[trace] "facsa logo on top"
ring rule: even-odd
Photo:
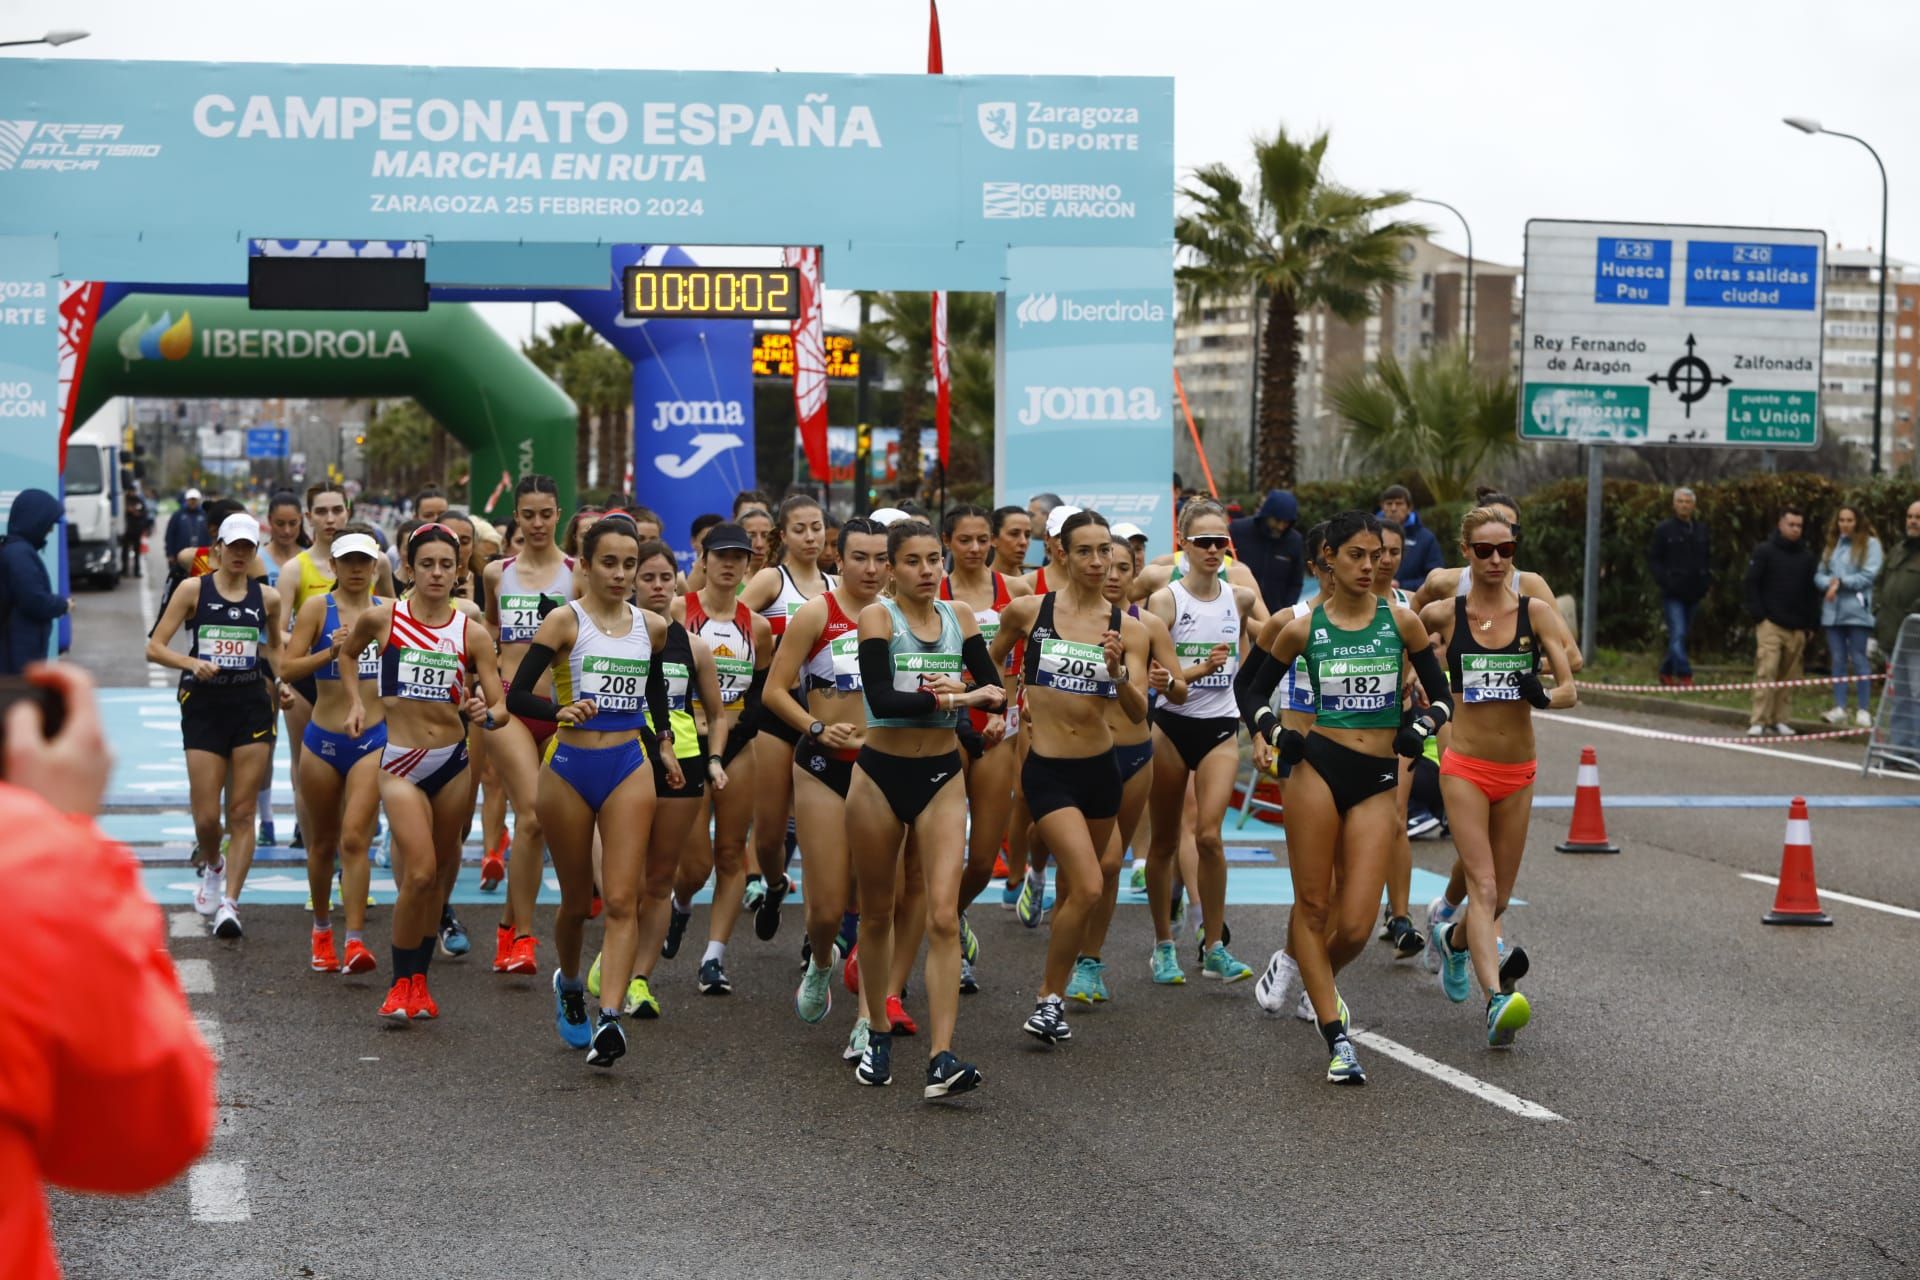
[[[993,101],[977,105],[977,123],[984,138],[997,148],[1060,151],[1139,151],[1139,135],[1130,127],[1139,125],[1139,109],[1134,107],[1055,106],[1040,102]]]
[[[1136,202],[1124,198],[1123,188],[1118,183],[1030,183],[989,181],[982,184],[982,216],[989,219],[1133,219],[1136,215]]]
[[[1027,402],[1018,412],[1016,421],[1028,427],[1044,423],[1162,421],[1164,416],[1154,389],[1146,386],[1122,387],[1068,387],[1029,385],[1022,388]]]
[[[1016,307],[1015,313],[1020,328],[1030,324],[1050,324],[1057,320],[1068,323],[1163,323],[1168,316],[1163,304],[1149,301],[1127,301],[1118,298],[1100,302],[1080,302],[1070,297],[1062,299],[1055,293],[1028,294]]]
[[[103,159],[158,157],[161,146],[120,142],[125,126],[116,124],[38,122],[30,120],[0,121],[0,169],[79,171],[98,169]]]

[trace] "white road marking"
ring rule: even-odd
[[[1813,755],[1739,743],[1687,743],[1683,745],[1722,749],[1845,770],[1857,774],[1861,771],[1859,764]],[[1536,719],[1613,732],[1654,740],[1669,740],[1669,736],[1657,731],[1558,713],[1536,712]]]
[[[1821,900],[1832,900],[1911,919],[1920,919],[1920,911],[1837,892],[1822,887],[1817,890]],[[1775,877],[1749,873],[1740,873],[1741,878],[1771,886],[1778,886],[1779,880]]]
[[[218,1063],[224,1056],[224,1038],[220,1023],[216,1018],[196,1017],[195,1022],[209,1050]]]
[[[175,967],[183,992],[190,995],[201,995],[212,994],[215,989],[211,960],[205,959],[182,959],[175,962]]]
[[[203,920],[196,911],[189,910],[169,913],[169,936],[173,939],[192,939],[206,936],[207,930]]]
[[[1564,1121],[1563,1117],[1533,1102],[1522,1098],[1371,1031],[1355,1030],[1350,1037],[1354,1042],[1384,1054],[1412,1068],[1521,1117],[1535,1120]]]
[[[244,1162],[204,1161],[191,1168],[189,1175],[191,1216],[195,1221],[213,1223],[230,1223],[251,1221],[251,1212],[246,1183],[246,1166]]]

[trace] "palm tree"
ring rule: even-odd
[[[1508,374],[1487,377],[1475,368],[1464,345],[1451,345],[1403,366],[1390,354],[1382,354],[1374,371],[1355,370],[1330,390],[1330,403],[1351,429],[1351,439],[1367,462],[1390,470],[1414,468],[1435,500],[1445,502],[1470,497],[1484,466],[1516,451],[1516,390]]]
[[[899,418],[901,430],[899,470],[903,487],[916,490],[922,470],[921,428],[933,425],[935,398],[933,385],[931,294],[919,292],[872,291],[861,295],[873,305],[873,315],[859,339],[863,350],[883,349],[887,366],[900,380]],[[993,389],[994,295],[981,293],[948,293],[948,339],[952,452],[954,470],[981,471],[978,455],[991,445],[994,406]]]
[[[1404,240],[1425,236],[1428,228],[1410,221],[1375,222],[1376,216],[1407,201],[1409,193],[1392,191],[1369,195],[1335,184],[1323,169],[1329,134],[1324,131],[1302,143],[1281,130],[1271,137],[1254,139],[1255,182],[1251,192],[1231,167],[1217,163],[1197,168],[1181,194],[1194,206],[1176,222],[1176,241],[1185,258],[1175,271],[1192,315],[1207,301],[1264,299],[1266,310],[1260,369],[1256,468],[1259,488],[1289,488],[1295,483],[1297,456],[1295,386],[1299,363],[1300,315],[1319,307],[1350,323],[1372,314],[1380,288],[1405,280],[1398,252]]]
[[[576,449],[576,492],[585,493],[589,482],[590,446],[592,435],[592,401],[582,394],[581,375],[589,371],[578,364],[578,357],[600,341],[591,328],[583,322],[574,321],[551,326],[542,336],[530,340],[522,345],[523,354],[572,398],[576,407],[578,427]]]

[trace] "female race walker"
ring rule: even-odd
[[[291,628],[295,610],[289,599],[289,592],[279,587],[280,572],[298,556],[306,544],[302,506],[298,495],[281,489],[269,498],[264,530],[269,541],[257,553],[266,570],[267,585],[279,589],[287,622]],[[316,693],[311,680],[286,679],[286,683],[293,692],[292,700],[283,704],[293,779],[299,776],[303,736]],[[271,769],[258,794],[258,845],[269,846],[276,844]],[[305,800],[296,787],[296,809],[293,844],[298,848],[302,829],[298,807]]]
[[[363,937],[370,872],[369,850],[379,810],[378,765],[388,739],[383,704],[366,708],[362,732],[355,738],[343,733],[349,701],[339,673],[344,643],[361,613],[384,602],[371,591],[382,556],[368,526],[358,525],[341,532],[331,543],[331,561],[336,580],[333,590],[309,599],[296,618],[285,666],[289,682],[312,676],[317,691],[296,776],[306,807],[306,858],[313,917],[310,967],[315,971],[361,973],[378,967]],[[347,933],[344,956],[335,948],[329,905],[336,858],[340,864]],[[370,647],[345,660],[357,666],[358,679],[373,681],[379,676],[379,651]]]
[[[472,779],[466,746],[467,722],[498,728],[507,714],[490,637],[483,623],[458,609],[451,593],[459,574],[457,537],[442,525],[430,524],[416,529],[405,548],[412,591],[406,600],[366,608],[355,620],[339,649],[353,655],[374,644],[381,652],[377,694],[385,705],[388,736],[377,781],[391,834],[392,864],[398,891],[392,914],[393,985],[378,1015],[395,1021],[437,1018],[439,1010],[426,983],[442,905],[438,882],[447,862],[457,862],[470,820]],[[338,668],[348,707],[341,732],[359,739],[366,730],[367,713],[357,662]]]
[[[1502,959],[1497,949],[1498,919],[1508,905],[1526,843],[1536,769],[1532,708],[1569,709],[1578,698],[1567,656],[1551,628],[1552,604],[1515,593],[1507,584],[1519,544],[1508,521],[1497,511],[1480,507],[1468,513],[1462,522],[1461,549],[1472,582],[1467,594],[1431,604],[1421,612],[1422,621],[1444,647],[1457,709],[1440,765],[1441,787],[1468,889],[1466,907],[1434,932],[1443,988],[1451,1001],[1462,1002],[1470,995],[1469,962],[1487,997],[1485,1019],[1488,1044],[1504,1048],[1530,1019],[1530,1003],[1514,987],[1529,967],[1525,950],[1516,946]],[[1551,694],[1544,689],[1539,674],[1543,651],[1556,682]]]
[[[202,916],[212,915],[215,935],[232,940],[244,936],[236,907],[255,853],[257,794],[270,769],[276,734],[277,699],[284,686],[272,673],[279,669],[283,631],[280,593],[249,574],[261,536],[258,522],[241,512],[224,518],[210,547],[211,571],[181,583],[170,597],[147,642],[147,661],[182,671],[178,690],[182,736],[200,869],[194,904]],[[193,636],[188,654],[173,651],[169,643],[183,625]],[[222,792],[224,788],[227,843],[222,854]],[[224,886],[218,882],[224,857]]]
[[[631,519],[618,515],[599,518],[581,538],[587,592],[542,621],[510,688],[507,707],[516,714],[558,724],[557,740],[540,777],[537,805],[563,895],[555,922],[555,1025],[564,1043],[587,1051],[589,1065],[609,1066],[627,1051],[621,1018],[624,990],[620,983],[604,984],[597,1021],[589,1025],[580,965],[583,932],[595,886],[593,847],[597,829],[603,851],[598,880],[605,912],[604,969],[620,976],[633,973],[638,948],[637,905],[655,806],[654,779],[638,734],[650,713],[667,783],[676,788],[685,784],[674,746],[664,668],[654,657],[666,644],[667,622],[629,602],[640,562],[638,541]],[[535,690],[543,671],[552,669],[555,699],[542,698]]]
[[[982,1083],[979,1071],[950,1052],[959,998],[960,958],[958,898],[965,852],[966,793],[955,731],[966,709],[997,710],[1005,694],[970,608],[936,599],[944,562],[941,545],[931,526],[911,518],[890,525],[887,540],[895,597],[868,605],[859,613],[857,655],[869,726],[847,789],[847,839],[856,862],[864,966],[871,977],[861,992],[870,1025],[869,1043],[855,1072],[862,1085],[890,1084],[891,1020],[887,984],[879,979],[893,971],[894,911],[903,840],[911,838],[919,851],[926,883],[928,953],[925,972],[932,1031],[924,1097],[937,1098],[967,1092]]]
[[[755,933],[763,942],[777,936],[780,907],[791,887],[787,877],[789,818],[793,811],[792,768],[798,737],[779,715],[762,714],[754,748],[755,797],[752,823],[757,872],[748,878],[744,903],[755,912]],[[782,501],[775,518],[780,558],[754,574],[740,594],[741,602],[767,620],[776,654],[790,619],[806,602],[833,588],[834,579],[819,567],[825,544],[824,516],[819,502],[807,495],[793,495]]]
[[[831,1009],[831,977],[843,918],[851,905],[847,796],[855,763],[869,734],[858,659],[858,618],[878,600],[887,576],[887,532],[876,521],[854,516],[842,524],[839,535],[840,580],[834,589],[804,604],[788,622],[786,641],[774,657],[765,700],[767,711],[801,734],[793,756],[792,785],[799,838],[806,851],[805,919],[810,959],[794,1000],[795,1013],[807,1023],[819,1023]],[[864,1049],[863,1019],[856,1018],[856,1036],[849,1046]],[[789,690],[797,682],[804,682],[806,702],[803,706]]]
[[[1061,882],[1038,1000],[1023,1029],[1050,1046],[1071,1039],[1063,1012],[1063,1000],[1103,891],[1102,855],[1106,854],[1120,808],[1122,791],[1106,701],[1117,698],[1129,722],[1146,721],[1149,654],[1148,629],[1105,597],[1113,550],[1111,533],[1103,515],[1081,510],[1064,520],[1057,538],[1066,555],[1051,592],[1014,601],[1003,613],[993,649],[994,660],[1003,662],[1017,641],[1026,641],[1022,666],[1032,743],[1020,779],[1035,828],[1059,868]]]
[[[1223,937],[1227,874],[1221,829],[1238,770],[1238,723],[1232,686],[1258,592],[1230,585],[1221,573],[1230,543],[1225,509],[1211,499],[1192,499],[1180,514],[1184,572],[1149,597],[1146,608],[1169,628],[1177,659],[1192,690],[1183,704],[1163,703],[1153,714],[1152,840],[1149,853],[1147,883],[1156,937],[1149,964],[1155,983],[1183,983],[1170,920],[1171,890],[1189,780],[1194,784],[1198,887],[1203,924],[1202,977],[1232,983],[1254,976],[1251,968],[1228,953]]]
[[[1287,947],[1275,952],[1256,987],[1256,999],[1268,1012],[1283,1012],[1303,979],[1331,1057],[1326,1079],[1337,1084],[1363,1085],[1366,1078],[1347,1034],[1351,1019],[1334,986],[1334,975],[1365,948],[1384,889],[1393,826],[1398,755],[1412,757],[1452,712],[1446,681],[1421,620],[1407,608],[1374,595],[1373,578],[1381,546],[1378,519],[1352,510],[1328,522],[1325,554],[1332,562],[1333,591],[1305,618],[1288,619],[1271,645],[1269,662],[1236,691],[1250,727],[1277,746],[1282,760],[1294,765],[1287,785],[1285,823],[1295,899]],[[1310,735],[1282,729],[1267,699],[1283,671],[1302,655],[1318,712]],[[1403,726],[1401,684],[1407,655],[1433,705]]]
[[[505,783],[514,815],[512,849],[504,869],[490,854],[482,862],[481,889],[489,892],[498,886],[502,869],[507,880],[507,898],[497,930],[493,971],[528,975],[537,971],[534,907],[539,892],[543,854],[543,834],[536,810],[542,752],[557,726],[551,721],[515,716],[489,741],[489,758]],[[554,544],[559,515],[556,484],[551,477],[536,474],[522,477],[515,488],[514,522],[524,548],[516,555],[487,567],[484,577],[487,625],[497,637],[500,669],[511,682],[543,618],[566,603],[574,593],[574,563]],[[543,669],[539,691],[551,695],[551,674]]]

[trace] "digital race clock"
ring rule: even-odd
[[[626,267],[623,284],[623,312],[629,318],[795,319],[799,313],[798,270],[790,268],[667,266],[633,266]]]

